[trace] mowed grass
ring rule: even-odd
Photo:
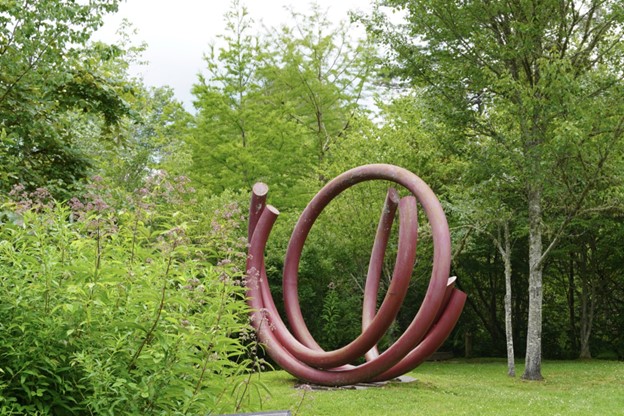
[[[260,374],[260,379],[272,393],[251,406],[253,411],[290,410],[295,416],[316,415],[324,416],[335,415],[492,415],[624,415],[624,362],[595,360],[591,361],[545,361],[541,369],[545,381],[531,382],[520,380],[523,367],[517,366],[517,378],[511,378],[506,375],[506,361],[497,359],[453,360],[441,362],[427,362],[408,375],[418,379],[410,383],[393,383],[380,387],[358,390],[337,389],[326,391],[294,389],[295,379],[283,370]]]

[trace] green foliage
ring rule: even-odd
[[[189,141],[194,159],[190,177],[208,191],[218,193],[226,189],[248,189],[259,180],[268,183],[274,191],[274,204],[284,210],[303,207],[307,190],[304,182],[311,177],[318,179],[317,169],[333,144],[348,131],[357,113],[361,111],[361,99],[369,81],[367,61],[370,50],[364,43],[350,38],[346,25],[334,26],[316,6],[308,16],[292,12],[292,24],[275,29],[265,36],[255,34],[253,20],[239,1],[234,1],[226,16],[226,31],[220,38],[222,46],[212,48],[206,56],[207,70],[194,87],[195,103],[198,113]]]
[[[256,355],[257,346],[248,323],[241,268],[245,255],[229,237],[236,238],[241,218],[233,213],[235,206],[228,206],[203,220],[214,224],[215,232],[199,236],[196,220],[205,216],[200,211],[184,210],[185,205],[193,207],[193,195],[185,178],[168,179],[163,172],[148,177],[144,186],[132,194],[116,191],[97,177],[80,198],[74,198],[67,204],[57,203],[43,188],[32,193],[18,186],[12,192],[15,201],[2,204],[3,219],[0,232],[0,414],[201,414],[237,411],[244,407],[249,395],[261,385],[252,381],[249,374],[241,389],[240,377],[260,369],[262,362]]]
[[[258,71],[266,55],[267,43],[251,33],[253,22],[246,9],[237,2],[233,2],[231,10],[226,15],[226,32],[220,39],[225,45],[217,49],[213,46],[205,58],[207,66],[207,76],[201,76],[193,91],[197,99],[195,103],[198,113],[189,139],[192,155],[191,178],[204,189],[213,193],[219,193],[226,189],[250,189],[254,183],[261,180],[271,184],[273,188],[291,189],[298,181],[297,169],[305,167],[305,148],[295,139],[299,134],[297,127],[293,122],[282,117],[279,109],[269,105]]]
[[[287,118],[294,120],[304,134],[299,138],[301,145],[308,147],[309,157],[318,168],[332,148],[348,131],[357,116],[365,112],[361,104],[370,89],[373,51],[369,43],[354,36],[353,31],[354,27],[346,22],[332,23],[327,14],[318,4],[312,3],[309,13],[300,13],[291,8],[291,22],[270,31],[267,41],[273,50],[260,70],[267,86],[266,95],[275,108],[281,108]]]
[[[115,58],[114,48],[85,47],[91,35],[101,24],[103,15],[117,10],[118,0],[99,0],[86,3],[60,0],[25,1],[11,0],[0,3],[0,108],[0,129],[5,130],[0,155],[4,173],[0,188],[7,193],[13,183],[23,183],[30,191],[45,185],[55,194],[67,197],[71,186],[86,175],[91,162],[89,156],[76,148],[77,132],[73,127],[74,118],[96,118],[101,125],[112,127],[130,111],[123,97],[123,86],[92,64],[96,61],[105,62]]]
[[[511,234],[514,240],[528,238],[522,248],[529,256],[520,255],[522,275],[528,274],[529,289],[526,378],[538,380],[541,355],[542,304],[548,295],[542,277],[553,249],[570,233],[570,223],[587,209],[601,209],[601,192],[613,193],[622,183],[610,173],[619,166],[623,151],[621,66],[624,61],[621,36],[624,20],[620,1],[567,2],[556,0],[525,2],[386,0],[377,4],[404,12],[404,24],[393,24],[380,6],[369,18],[363,19],[372,35],[388,48],[384,63],[390,74],[423,91],[422,98],[428,107],[436,112],[446,134],[450,135],[445,153],[455,155],[464,165],[461,174],[448,179],[455,223],[488,236],[495,236],[503,224],[513,227]],[[475,312],[493,335],[498,312],[495,293],[497,284],[489,269],[493,250],[477,247],[475,252],[487,262],[475,282],[476,293],[487,307]]]
[[[323,301],[323,305],[321,317],[323,325],[324,342],[332,346],[337,345],[336,338],[339,333],[338,329],[339,313],[339,299],[336,291],[335,284],[331,283],[328,289],[329,289]]]
[[[179,101],[175,100],[172,89],[167,87],[157,88],[148,88],[139,84],[133,85],[132,106],[132,118],[126,118],[117,125],[115,136],[118,143],[99,142],[97,136],[107,133],[102,129],[87,130],[93,127],[93,123],[79,124],[80,128],[84,129],[84,135],[78,146],[83,151],[89,154],[93,162],[93,170],[102,176],[109,178],[118,187],[131,191],[140,187],[144,178],[154,170],[161,169],[183,176],[188,170],[190,163],[190,151],[183,140],[187,133],[192,118]]]
[[[291,21],[261,34],[241,2],[235,0],[226,16],[226,30],[205,56],[206,68],[194,88],[197,116],[186,113],[169,88],[147,88],[127,73],[140,51],[127,25],[118,44],[87,43],[105,13],[115,12],[118,1],[0,1],[0,191],[5,195],[19,182],[0,214],[0,413],[194,413],[241,410],[256,387],[257,346],[247,329],[240,282],[246,248],[243,208],[248,204],[247,189],[259,179],[270,185],[270,202],[282,211],[267,247],[267,271],[276,301],[280,299],[283,255],[298,213],[325,182],[350,168],[367,163],[393,163],[415,172],[433,188],[445,208],[454,243],[453,272],[469,298],[458,327],[444,348],[460,352],[464,335],[472,337],[474,354],[503,354],[503,265],[495,244],[504,223],[510,226],[515,344],[525,342],[528,310],[529,187],[540,190],[541,232],[545,241],[543,353],[545,357],[624,356],[621,259],[622,187],[622,6],[616,1],[562,2],[454,2],[446,0],[388,0],[380,3],[404,10],[405,25],[394,26],[379,14],[361,19],[381,46],[385,67],[372,59],[371,44],[353,37],[352,25],[336,24],[315,4],[305,14],[291,9]],[[309,236],[300,264],[300,300],[307,324],[325,349],[340,347],[360,334],[361,297],[372,243],[387,183],[364,183],[344,193],[325,209]],[[388,335],[380,342],[382,349],[411,321],[424,295],[431,269],[431,239],[421,212],[418,260],[407,299]],[[361,105],[368,100],[372,72],[376,70],[394,84],[375,101],[379,112],[373,116]],[[384,267],[379,297],[388,285],[396,248],[394,230]],[[191,178],[198,192],[191,195],[188,183],[159,176],[161,169]],[[81,188],[81,179],[94,172],[108,179]],[[68,205],[52,201],[44,186],[60,201],[82,193]]]

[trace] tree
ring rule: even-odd
[[[406,25],[394,27],[380,12],[367,21],[369,31],[388,46],[393,74],[409,80],[427,91],[428,98],[462,139],[461,148],[499,149],[511,168],[506,174],[516,179],[519,193],[524,197],[524,209],[528,224],[529,303],[525,379],[541,380],[541,347],[544,262],[564,234],[569,223],[585,205],[587,197],[603,178],[606,166],[620,154],[623,129],[621,66],[624,62],[622,44],[624,14],[621,2],[597,0],[586,2],[551,0],[536,2],[520,0],[510,2],[431,0],[386,0],[379,4],[406,11]]]
[[[274,53],[268,56],[269,64],[262,69],[268,92],[267,96],[275,107],[282,107],[286,117],[294,121],[303,128],[305,135],[302,140],[310,143],[310,151],[317,159],[316,166],[320,165],[334,143],[346,133],[356,117],[362,110],[361,103],[366,96],[371,78],[372,60],[372,50],[368,42],[352,38],[351,26],[343,21],[336,25],[329,20],[327,15],[318,4],[312,3],[310,14],[303,14],[290,9],[292,23],[283,25],[269,34],[268,43],[274,48]]]
[[[0,6],[0,107],[0,128],[4,131],[0,153],[4,170],[2,188],[6,192],[12,183],[20,182],[32,189],[44,185],[59,193],[85,175],[90,162],[88,155],[76,151],[72,119],[68,114],[97,114],[107,126],[113,126],[129,111],[122,97],[121,88],[89,64],[96,55],[100,61],[106,61],[115,55],[115,47],[85,47],[91,35],[102,23],[103,15],[117,10],[118,0],[97,0],[86,3],[62,0],[31,1],[27,0],[3,1]]]
[[[570,225],[570,232],[553,254],[553,258],[549,265],[560,277],[558,294],[562,299],[561,303],[566,303],[568,315],[567,327],[569,355],[574,355],[582,359],[588,359],[607,351],[616,351],[614,336],[603,337],[595,335],[595,328],[605,325],[600,321],[610,322],[613,311],[603,315],[604,306],[611,303],[613,296],[617,296],[618,274],[616,265],[620,244],[615,242],[619,235],[622,207],[618,199],[610,192],[601,192],[595,195],[603,201],[593,203],[601,209],[588,208],[581,213]],[[621,188],[621,177],[612,179]]]
[[[188,132],[192,117],[174,97],[173,90],[168,87],[146,87],[137,82],[132,85],[133,93],[128,102],[132,109],[132,117],[125,118],[119,122],[115,129],[115,142],[97,140],[106,134],[104,125],[100,125],[91,118],[86,120],[84,116],[78,117],[74,125],[74,130],[81,130],[82,139],[76,144],[76,148],[90,156],[93,165],[90,170],[94,173],[107,178],[114,182],[117,187],[132,191],[140,187],[145,178],[159,168],[177,176],[187,175],[190,164],[190,151],[184,140]]]
[[[347,131],[361,108],[361,100],[369,72],[364,65],[367,48],[349,37],[345,26],[334,27],[316,5],[309,16],[293,12],[294,25],[286,25],[263,36],[254,34],[253,21],[240,1],[233,1],[231,8],[226,14],[226,33],[219,38],[223,46],[212,48],[206,56],[207,70],[194,87],[198,114],[191,141],[193,152],[193,178],[208,191],[218,193],[226,189],[249,189],[258,179],[266,182],[273,188],[274,201],[281,209],[302,208],[310,198],[308,178],[315,178],[314,189],[318,186],[318,176],[314,176],[331,145]]]
[[[515,357],[513,335],[512,278],[513,246],[519,235],[512,235],[511,229],[521,230],[526,227],[518,217],[518,207],[524,203],[518,192],[516,179],[509,176],[508,172],[514,167],[507,165],[508,158],[497,149],[489,146],[481,146],[482,148],[472,152],[468,158],[472,163],[464,164],[463,178],[461,182],[450,186],[448,198],[453,202],[456,224],[477,232],[472,235],[485,235],[490,240],[503,263],[504,285],[504,321],[508,371],[508,376],[515,377]]]
[[[200,75],[199,82],[194,87],[193,92],[196,98],[195,105],[198,110],[195,127],[192,132],[191,144],[193,155],[192,178],[205,189],[218,194],[226,189],[250,189],[255,181],[263,180],[275,187],[288,188],[294,186],[298,177],[295,171],[306,171],[305,148],[298,140],[300,132],[295,123],[282,117],[281,110],[269,103],[259,70],[265,57],[266,44],[253,31],[253,22],[246,9],[239,1],[233,1],[230,9],[226,14],[226,33],[219,38],[225,44],[217,49],[214,45],[205,57],[208,73]]]

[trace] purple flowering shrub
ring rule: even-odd
[[[144,181],[143,187],[130,194],[111,188],[104,179],[95,177],[82,193],[66,202],[54,201],[43,188],[30,193],[17,185],[0,209],[0,329],[0,414],[201,414],[243,411],[251,393],[252,373],[263,365],[255,353],[258,347],[250,330],[243,279],[246,244],[244,238],[245,222],[238,204],[222,199],[198,202],[187,178],[170,178],[165,172],[156,172]]]

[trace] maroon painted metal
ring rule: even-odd
[[[399,197],[398,192],[391,187],[388,191],[377,230],[369,264],[363,299],[362,324],[363,329],[368,328],[376,313],[378,292],[384,257],[388,242],[396,210],[399,203]],[[375,346],[365,354],[366,361],[370,361],[379,356],[378,348]]]
[[[466,295],[455,288],[455,277],[449,279],[450,263],[450,234],[442,207],[433,192],[419,177],[400,167],[382,164],[360,166],[343,173],[324,186],[303,211],[293,231],[286,253],[283,278],[284,305],[292,333],[287,327],[278,313],[268,285],[264,262],[264,250],[272,227],[279,214],[278,210],[266,203],[268,187],[260,182],[253,187],[248,230],[249,250],[247,264],[247,294],[249,304],[253,311],[251,318],[260,340],[273,360],[284,369],[300,379],[317,384],[335,386],[390,379],[413,369],[439,348],[454,327],[464,306]],[[311,228],[323,209],[339,194],[355,184],[371,180],[388,180],[407,188],[413,195],[399,199],[397,190],[389,189],[383,208],[370,260],[364,295],[361,334],[347,346],[331,351],[324,351],[316,342],[305,324],[298,300],[298,268],[304,243]],[[433,268],[429,285],[420,309],[409,326],[396,342],[380,354],[376,345],[395,319],[407,292],[416,257],[417,229],[417,201],[421,205],[431,226],[434,250]],[[378,310],[376,306],[382,264],[397,207],[399,212],[399,232],[397,256],[394,270],[388,290]],[[367,362],[356,366],[349,365],[364,355]]]

